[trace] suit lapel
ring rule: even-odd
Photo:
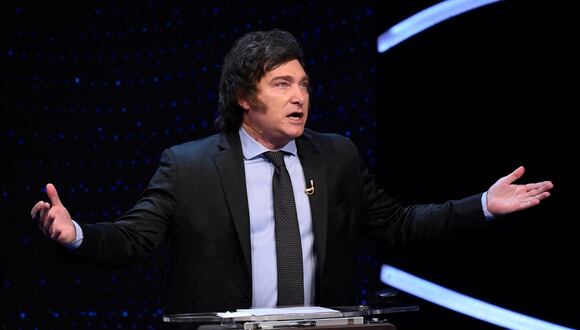
[[[241,246],[249,276],[251,273],[251,258],[249,214],[243,157],[238,132],[227,135],[222,135],[223,139],[220,143],[220,151],[213,157],[220,177],[222,186]]]
[[[313,180],[315,189],[313,194],[309,196],[310,205],[314,232],[314,245],[317,261],[317,268],[318,276],[322,277],[326,254],[327,226],[327,182],[325,164],[321,156],[319,146],[313,142],[309,133],[305,131],[304,135],[296,140],[299,158],[303,169],[306,181],[306,186],[310,188],[310,180]]]

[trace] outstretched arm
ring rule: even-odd
[[[54,241],[64,245],[74,242],[76,233],[70,214],[60,201],[57,191],[53,184],[48,183],[46,187],[46,190],[50,203],[44,201],[40,201],[34,205],[31,211],[32,218],[38,220],[38,225],[43,234]]]
[[[494,216],[498,216],[526,209],[538,205],[540,201],[550,196],[549,190],[554,186],[551,181],[545,181],[536,183],[522,184],[515,184],[514,182],[522,177],[525,171],[524,167],[520,166],[513,172],[501,178],[488,189],[487,196],[487,208]]]

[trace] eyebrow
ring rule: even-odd
[[[287,75],[283,75],[285,76],[276,76],[271,79],[270,80],[270,81],[274,81],[280,79],[293,82],[294,80],[293,76]],[[302,81],[309,80],[309,77],[306,75],[305,75],[298,81]]]

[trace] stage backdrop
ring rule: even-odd
[[[284,3],[272,1],[177,2],[149,1],[131,5],[114,1],[41,5],[10,0],[3,9],[0,51],[2,116],[0,133],[2,168],[0,194],[4,218],[10,220],[2,240],[2,284],[0,296],[4,302],[0,322],[10,328],[143,328],[160,325],[167,272],[166,246],[132,268],[105,270],[83,265],[62,265],[55,259],[52,245],[43,238],[28,215],[32,204],[44,197],[43,188],[48,181],[54,183],[74,219],[85,222],[112,221],[133,205],[153,174],[162,151],[167,147],[215,133],[213,122],[217,114],[217,91],[222,61],[233,41],[249,31],[279,28],[292,32],[303,45],[312,87],[309,127],[322,131],[336,132],[348,136],[357,143],[363,156],[371,166],[375,165],[376,123],[372,115],[376,66],[373,2],[365,1],[343,6],[315,1]],[[364,300],[362,280],[357,294]]]
[[[454,241],[436,249],[424,247],[374,254],[372,243],[366,243],[359,259],[358,301],[366,304],[370,290],[383,287],[378,281],[378,268],[384,261],[468,294],[557,323],[572,325],[572,306],[566,302],[578,289],[572,263],[578,259],[578,243],[573,240],[573,219],[562,200],[571,192],[569,178],[563,171],[564,115],[569,95],[561,80],[566,71],[562,45],[569,40],[558,36],[564,25],[551,25],[556,12],[534,5],[500,3],[446,22],[381,55],[376,53],[376,37],[386,28],[436,1],[396,2],[357,1],[341,6],[334,2],[300,1],[289,4],[267,1],[234,1],[206,3],[148,1],[134,6],[113,1],[46,5],[9,1],[3,5],[0,51],[1,156],[0,205],[5,228],[1,246],[2,263],[0,296],[5,303],[0,315],[0,325],[10,328],[160,328],[167,274],[167,245],[130,268],[108,270],[85,265],[65,265],[56,261],[52,244],[43,238],[28,214],[33,204],[44,196],[43,185],[52,181],[75,220],[86,222],[112,221],[132,206],[154,172],[161,152],[169,146],[213,134],[221,60],[233,41],[247,31],[281,28],[292,32],[304,46],[308,70],[312,83],[310,128],[347,135],[358,145],[361,155],[389,193],[404,202],[439,202],[483,191],[496,179],[522,164],[529,168],[525,181],[552,179],[557,185],[552,199],[539,208],[493,223],[493,235]],[[421,327],[439,322],[466,328],[488,328],[486,324],[408,297],[422,307],[417,314],[392,316],[401,329]]]
[[[413,37],[378,56],[375,117],[378,123],[377,174],[383,184],[394,197],[407,202],[440,202],[479,192],[522,164],[528,169],[521,183],[548,180],[554,181],[553,196],[538,207],[490,222],[493,234],[483,237],[460,239],[438,248],[418,247],[412,250],[390,252],[385,257],[393,264],[445,286],[512,310],[553,322],[574,327],[580,325],[577,314],[580,275],[575,265],[580,258],[578,214],[574,190],[577,177],[567,170],[578,147],[577,131],[570,117],[578,106],[574,71],[578,66],[570,50],[577,37],[572,27],[572,11],[564,2],[500,1],[447,20]],[[376,20],[378,34],[405,18],[439,1],[377,1]],[[423,316],[416,329],[435,323],[446,328],[480,329],[482,324],[450,316],[450,312],[429,304],[423,304]]]

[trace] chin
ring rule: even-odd
[[[303,127],[300,129],[291,130],[293,131],[287,134],[293,138],[297,138],[301,136],[304,132],[304,127]]]

